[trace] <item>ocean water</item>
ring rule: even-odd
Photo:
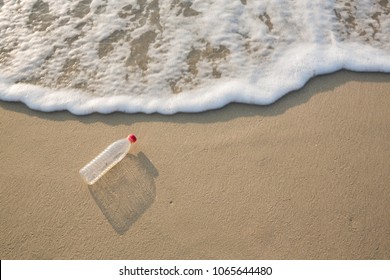
[[[116,111],[172,114],[178,112],[198,112],[218,108],[232,102],[237,102],[262,105],[269,104],[291,91],[300,88],[312,77],[342,69],[357,71],[390,72],[390,0],[199,0],[166,0],[0,0],[0,99],[6,101],[21,101],[31,108],[43,111],[68,110],[75,114],[86,114],[94,112],[107,113]]]

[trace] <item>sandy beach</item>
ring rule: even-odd
[[[179,114],[171,116],[138,114],[132,115],[122,114],[75,116],[67,112],[46,113],[30,110],[24,104],[0,102],[0,148],[1,162],[0,185],[0,259],[390,259],[390,75],[342,72],[314,78],[301,90],[291,93],[269,107],[233,104],[219,110],[196,114]],[[127,157],[92,187],[87,186],[78,175],[79,169],[115,140],[125,137],[130,133],[137,134],[138,142]]]

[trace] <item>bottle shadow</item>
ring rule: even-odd
[[[93,185],[89,186],[89,190],[96,203],[113,228],[118,234],[123,235],[142,215],[155,201],[156,193],[156,189],[154,179],[159,175],[158,171],[146,156],[141,151],[137,156],[129,154],[101,178]]]

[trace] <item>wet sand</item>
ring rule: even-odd
[[[179,114],[171,116],[137,114],[133,115],[122,114],[75,116],[67,112],[47,113],[32,111],[22,104],[0,102],[0,148],[1,162],[0,185],[0,259],[390,259],[390,75],[342,72],[314,78],[302,90],[291,93],[271,106],[257,106],[233,104],[219,110],[196,114]],[[130,133],[137,134],[139,141],[126,158],[93,186],[88,187],[79,176],[78,170],[112,142]]]

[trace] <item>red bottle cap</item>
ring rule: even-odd
[[[134,134],[130,134],[127,138],[129,142],[130,141],[131,143],[135,143],[137,140],[136,136]]]

